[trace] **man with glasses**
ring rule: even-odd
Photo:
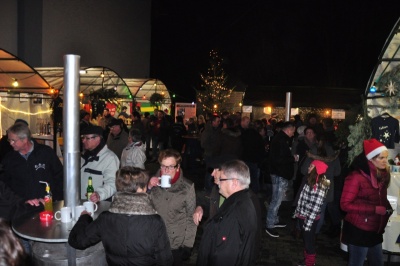
[[[221,174],[218,185],[220,194],[225,197],[225,200],[216,214],[205,224],[197,259],[197,265],[255,265],[260,244],[260,231],[257,212],[256,208],[249,190],[250,178],[249,168],[243,161],[237,160],[233,160],[224,163],[221,167]]]
[[[31,136],[31,132],[28,126],[23,123],[16,123],[7,130],[7,138],[13,150],[6,154],[2,162],[4,171],[1,175],[0,179],[19,196],[25,200],[37,198],[44,198],[46,192],[45,187],[40,181],[46,182],[50,185],[53,196],[53,201],[63,200],[63,167],[54,150],[47,146],[42,144],[38,144]]]
[[[117,156],[107,146],[103,138],[103,129],[99,126],[89,126],[82,133],[82,141],[84,152],[81,157],[81,199],[86,199],[86,190],[88,183],[88,178],[92,176],[92,183],[95,191],[90,197],[89,201],[96,202],[103,200],[111,200],[111,197],[116,193],[115,180],[116,173],[119,168],[120,162]]]

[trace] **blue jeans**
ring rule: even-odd
[[[375,246],[371,247],[362,247],[348,244],[349,260],[349,266],[360,266],[364,265],[365,258],[367,257],[370,266],[382,266],[383,264],[382,244],[380,243]]]
[[[276,175],[271,174],[272,188],[272,197],[269,206],[266,219],[266,227],[269,228],[274,228],[274,225],[279,222],[278,211],[282,201],[285,195],[288,185],[288,180],[282,177],[280,177]]]

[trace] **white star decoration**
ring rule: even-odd
[[[389,132],[386,131],[383,136],[386,140],[389,139],[390,135]]]
[[[390,81],[390,83],[385,87],[386,89],[386,93],[390,96],[395,95],[397,91],[395,85],[397,84],[392,81]]]

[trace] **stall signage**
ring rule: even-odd
[[[176,103],[175,106],[175,116],[182,116],[185,121],[189,120],[189,118],[197,116],[196,115],[196,104],[188,103]]]
[[[345,110],[341,109],[332,109],[332,114],[331,118],[334,119],[343,119],[341,120],[345,119]]]
[[[247,113],[252,113],[252,106],[245,106],[245,104],[242,108],[242,112]]]

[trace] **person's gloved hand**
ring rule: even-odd
[[[190,258],[192,249],[188,247],[182,246],[184,247],[180,247],[181,251],[181,259],[184,261],[188,260]]]
[[[376,206],[375,209],[375,213],[381,215],[386,215],[386,208],[383,206]]]

